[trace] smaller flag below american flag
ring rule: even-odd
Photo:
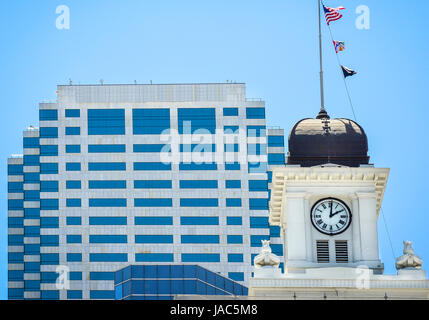
[[[327,7],[324,5],[323,6],[324,10],[326,19],[328,25],[330,25],[330,22],[338,20],[342,18],[343,16],[337,11],[341,10],[344,10],[345,8],[341,6],[337,8],[333,8]]]
[[[345,43],[342,41],[337,41],[335,40],[333,41],[336,53],[340,52],[345,50]]]
[[[344,66],[341,66],[343,72],[344,78],[346,78],[350,76],[352,76],[356,74],[357,74],[357,72],[351,69]]]

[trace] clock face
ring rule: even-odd
[[[352,217],[350,210],[346,204],[342,201],[334,198],[327,198],[319,201],[314,205],[311,211],[311,220],[314,227],[320,232],[329,235],[336,235],[341,233],[345,231],[350,225]]]

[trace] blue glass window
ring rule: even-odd
[[[40,264],[45,265],[58,265],[59,263],[59,254],[57,253],[42,253],[40,256],[40,260],[41,260]]]
[[[40,191],[38,190],[28,190],[24,191],[24,200],[27,201],[39,201],[40,199]]]
[[[66,153],[80,153],[81,151],[81,146],[79,145],[66,145]]]
[[[265,108],[246,108],[246,118],[249,119],[265,119]]]
[[[217,189],[218,187],[218,181],[216,180],[180,180],[180,188],[185,189]]]
[[[9,199],[8,202],[8,210],[23,210],[23,200],[19,199]]]
[[[125,109],[88,109],[88,135],[125,135]]]
[[[225,144],[224,147],[224,152],[239,152],[239,144]]]
[[[126,169],[126,163],[124,162],[90,162],[88,165],[89,171],[125,171]]]
[[[268,210],[268,199],[250,198],[249,201],[249,209],[252,210]]]
[[[40,191],[43,192],[58,192],[59,188],[59,182],[57,181],[41,181],[40,184]]]
[[[67,235],[66,238],[67,243],[74,244],[82,243],[82,236],[80,235]]]
[[[43,174],[58,174],[58,163],[41,163],[40,166],[40,173]]]
[[[69,189],[81,189],[81,181],[79,180],[69,180],[67,181],[66,182],[66,188]]]
[[[264,144],[248,144],[247,147],[248,155],[265,155],[267,154],[266,145]]]
[[[91,253],[90,256],[90,262],[127,262],[128,258],[127,257],[127,253]]]
[[[23,228],[24,226],[24,218],[22,217],[8,217],[8,228]]]
[[[127,217],[89,217],[89,224],[92,225],[127,225]]]
[[[188,134],[194,133],[199,129],[201,134],[204,130],[214,134],[216,129],[216,125],[215,108],[179,108],[178,111],[178,122],[179,134],[187,133]],[[190,123],[190,127],[186,129],[186,122]]]
[[[167,152],[171,152],[171,146],[168,144],[134,144],[133,147],[133,152],[138,153],[152,153]]]
[[[134,170],[137,171],[170,171],[171,169],[171,163],[151,162],[134,162]]]
[[[135,258],[136,262],[174,262],[174,255],[171,253],[136,253]]]
[[[56,110],[49,110],[41,109],[43,110],[39,110],[39,120],[42,121],[54,121],[58,120],[58,111]]]
[[[94,198],[93,199],[89,199],[89,207],[126,207],[127,205],[127,199],[121,198],[102,198],[98,199]]]
[[[284,137],[282,136],[268,136],[268,146],[271,147],[284,147]]]
[[[218,198],[181,198],[180,201],[180,206],[183,207],[218,207]]]
[[[23,147],[26,148],[38,148],[39,146],[39,138],[33,137],[24,137],[23,140]]]
[[[40,224],[41,228],[59,228],[59,218],[57,217],[41,217],[40,220]]]
[[[263,191],[268,191],[268,184],[267,180],[249,180],[249,191],[256,191],[254,192]]]
[[[97,144],[95,145],[88,145],[88,152],[91,153],[122,153],[126,152],[126,148],[125,144],[121,144],[115,145],[116,144],[111,144],[101,145]]]
[[[238,116],[239,110],[238,108],[223,108],[223,115],[226,116]]]
[[[266,127],[264,126],[247,126],[247,136],[250,137],[265,137],[266,135]]]
[[[217,164],[215,163],[180,163],[179,166],[179,170],[185,171],[190,170],[190,171],[195,170],[217,170]]]
[[[267,170],[267,163],[263,162],[254,162],[256,163],[249,162],[248,165],[248,172],[251,173],[265,173]]]
[[[22,175],[23,173],[23,165],[8,165],[8,175]]]
[[[216,150],[216,144],[180,144],[180,152],[194,152],[198,153],[211,152],[215,152]]]
[[[58,210],[59,206],[59,202],[58,199],[41,199],[40,202],[40,209],[43,210]]]
[[[251,247],[262,247],[262,240],[269,240],[269,235],[251,235],[250,237],[251,243]],[[253,262],[253,259],[252,260]]]
[[[243,254],[228,254],[228,262],[243,262]]]
[[[80,117],[80,109],[66,109],[65,112],[65,117],[68,118],[76,118]]]
[[[83,224],[81,222],[81,217],[67,217],[66,221],[67,225],[79,225]]]
[[[224,133],[227,134],[238,134],[239,132],[239,126],[224,126]]]
[[[242,206],[242,202],[241,198],[227,198],[226,201],[226,207],[240,207]]]
[[[81,163],[77,162],[69,162],[67,163],[66,164],[66,171],[80,171],[81,169]]]
[[[280,234],[281,230],[280,226],[272,226],[268,227],[270,228],[270,236],[273,237],[280,237]]]
[[[66,207],[81,207],[81,199],[66,199]]]
[[[227,243],[232,244],[242,244],[243,242],[243,236],[241,235],[228,235],[227,238]]]
[[[23,191],[23,182],[8,182],[8,193],[22,193]]]
[[[89,189],[126,189],[126,181],[124,180],[90,180],[89,183]]]
[[[133,109],[133,134],[138,135],[142,134],[146,134],[150,135],[163,133],[165,129],[166,130],[170,128],[170,109]],[[168,131],[164,132],[167,133]]]
[[[234,188],[240,189],[241,187],[241,180],[226,180],[225,183],[225,187],[228,189],[236,189]]]
[[[40,127],[40,138],[58,138],[58,128],[56,127]]]
[[[135,243],[173,243],[173,235],[136,235],[135,238]]]
[[[217,217],[180,217],[181,225],[219,225],[219,218]]]
[[[66,127],[65,130],[65,134],[68,135],[80,135],[80,127]]]
[[[145,216],[147,217],[135,217],[135,225],[173,225],[173,218],[171,217],[149,217]]]
[[[41,145],[40,148],[40,156],[58,156],[58,145]]]
[[[108,300],[112,300],[115,298],[114,291],[112,290],[91,290],[90,293],[90,299],[99,299]]]
[[[171,189],[172,187],[172,181],[170,180],[135,180],[134,183],[134,188],[137,189]]]
[[[250,217],[250,227],[253,228],[269,228],[269,224],[268,217]]]
[[[114,280],[114,272],[90,272],[90,280]]]
[[[232,163],[225,163],[225,170],[230,171],[240,170],[240,163],[236,162]]]
[[[89,238],[89,242],[92,243],[127,243],[127,235],[90,235]]]
[[[227,217],[227,225],[242,225],[242,217]]]
[[[172,199],[170,198],[137,198],[135,199],[134,200],[134,206],[137,207],[172,207]]]
[[[182,235],[181,238],[181,243],[187,243],[194,244],[198,243],[215,244],[219,243],[219,235],[202,235],[198,234],[200,235]]]
[[[26,166],[38,166],[40,163],[40,159],[39,155],[24,155],[23,159]]]
[[[67,262],[82,262],[82,254],[80,253],[67,253]]]
[[[40,238],[40,242],[41,246],[59,246],[59,235],[41,235]]]
[[[273,165],[284,165],[285,163],[285,158],[284,154],[268,154],[268,164]]]
[[[201,253],[183,253],[182,255],[181,253],[182,261],[183,262],[220,262],[220,254],[210,253],[211,254]]]
[[[228,275],[229,278],[235,281],[244,281],[244,273],[240,272],[229,272]]]
[[[74,299],[80,299],[78,300],[82,299],[82,290],[67,290],[67,299],[71,300]]]

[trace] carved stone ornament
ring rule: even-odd
[[[410,241],[404,241],[404,246],[403,255],[396,259],[396,267],[398,270],[403,269],[421,269],[422,265],[422,260],[419,256],[415,255],[414,251],[412,248],[412,242]]]
[[[280,263],[280,259],[277,255],[273,254],[270,245],[270,240],[262,240],[262,248],[260,254],[255,257],[254,260],[254,264],[255,268],[269,267],[278,268]]]

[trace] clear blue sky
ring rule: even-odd
[[[55,100],[56,85],[68,83],[70,77],[75,84],[96,83],[102,78],[107,83],[150,83],[222,82],[229,80],[247,83],[247,96],[266,100],[268,125],[283,127],[287,133],[294,123],[302,118],[316,116],[319,106],[317,8],[317,0],[271,0],[263,1],[241,0],[172,1],[122,0],[55,0],[8,0],[0,3],[0,122],[1,156],[0,211],[0,298],[7,298],[7,189],[6,163],[8,155],[22,152],[22,131],[31,124],[38,125],[38,103],[44,100]],[[429,74],[428,59],[429,2],[425,0],[396,1],[378,0],[324,0],[327,6],[345,6],[344,19],[331,24],[335,39],[346,41],[346,51],[341,54],[342,63],[358,71],[358,75],[347,79],[358,119],[368,134],[371,160],[376,166],[392,168],[383,204],[384,211],[396,257],[402,253],[402,240],[413,240],[415,250],[424,260],[426,269],[429,265],[427,185],[429,178],[427,167],[429,154],[425,133],[428,126]],[[352,117],[326,24],[323,23],[326,91],[326,105],[331,117]],[[381,217],[379,223],[380,252],[387,273],[395,273],[393,255]],[[62,4],[69,5],[71,12],[71,30],[56,30],[56,7]],[[356,6],[366,4],[371,10],[370,30],[359,30],[355,28]]]

